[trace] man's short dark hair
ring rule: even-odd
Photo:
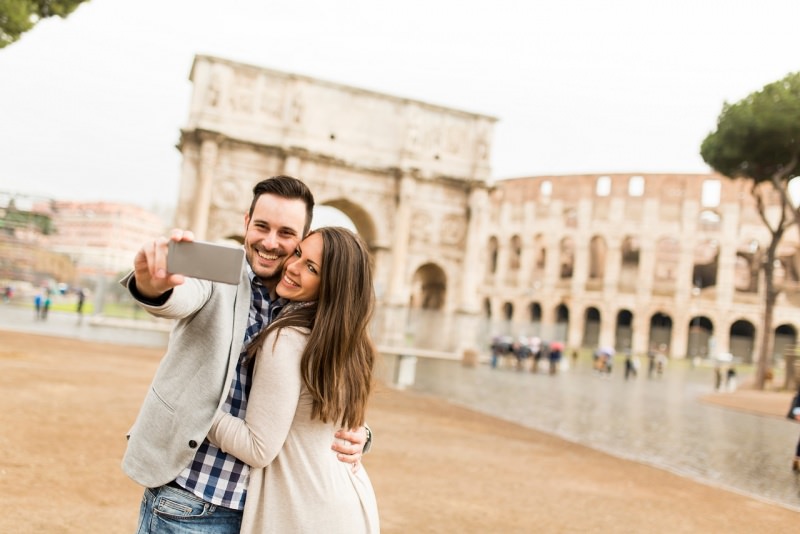
[[[269,194],[288,199],[298,199],[303,201],[306,207],[306,216],[305,225],[303,231],[303,237],[309,232],[313,214],[313,210],[315,203],[312,193],[305,183],[296,178],[284,175],[279,175],[268,178],[257,183],[253,189],[253,199],[249,211],[249,217],[252,217],[257,200],[263,194]]]

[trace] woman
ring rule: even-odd
[[[374,492],[364,467],[354,470],[339,462],[331,448],[331,435],[338,427],[357,428],[364,424],[376,352],[368,333],[368,326],[374,304],[371,261],[367,248],[357,235],[345,228],[325,227],[311,232],[298,246],[293,258],[287,260],[277,291],[278,295],[291,301],[276,320],[256,337],[248,351],[254,371],[245,420],[218,411],[208,437],[211,442],[252,466],[241,530],[247,533],[278,532],[324,532],[328,533],[379,532],[378,513]]]

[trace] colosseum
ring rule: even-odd
[[[491,194],[491,229],[486,248],[488,255],[483,287],[484,312],[495,334],[532,335],[561,340],[569,347],[608,346],[640,354],[662,345],[672,357],[707,357],[728,352],[742,361],[753,361],[763,335],[764,283],[761,265],[770,236],[759,216],[748,182],[713,174],[630,174],[543,176],[499,181]],[[774,354],[779,357],[787,345],[795,344],[800,316],[796,256],[798,239],[796,229],[791,228],[779,246],[776,279],[780,291],[774,317]]]

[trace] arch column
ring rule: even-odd
[[[686,358],[688,349],[688,339],[690,318],[685,312],[677,313],[673,320],[672,331],[672,335],[670,343],[670,352],[672,356],[681,359]]]
[[[392,261],[389,281],[388,302],[394,306],[404,306],[408,304],[407,286],[405,272],[408,254],[411,217],[411,208],[416,188],[416,182],[413,176],[405,173],[400,177],[399,184],[398,204],[396,212],[395,225],[392,247]]]
[[[480,307],[479,294],[476,290],[480,282],[480,278],[487,268],[480,262],[482,246],[486,241],[486,237],[482,231],[488,227],[488,190],[484,187],[476,187],[470,191],[468,200],[469,210],[467,230],[465,237],[466,245],[462,267],[463,276],[458,309],[462,312],[469,313],[480,313]]]
[[[201,143],[197,186],[193,202],[193,208],[190,226],[197,240],[205,240],[207,235],[212,190],[219,153],[219,138],[215,136],[211,137],[203,136]]]
[[[615,237],[606,239],[607,249],[604,267],[603,292],[607,299],[616,295],[618,290],[622,263],[622,253],[621,249],[622,243],[619,237]]]
[[[616,329],[617,319],[616,314],[613,313],[601,308],[599,309],[600,315],[600,321],[599,342],[601,346],[607,346],[614,347],[616,340]]]
[[[644,312],[639,313],[634,313],[632,323],[632,327],[633,331],[632,336],[632,353],[644,354],[648,352],[649,348],[650,321],[651,316]]]

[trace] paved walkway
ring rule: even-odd
[[[89,341],[96,341],[147,347],[166,347],[170,325],[168,321],[158,321],[154,319],[148,319],[146,313],[142,314],[143,320],[111,318],[100,316],[79,316],[78,313],[50,311],[46,320],[35,319],[33,308],[0,302],[0,327],[11,330],[52,336],[67,337]]]
[[[466,368],[457,363],[418,359],[414,390],[435,395],[478,411],[557,436],[619,457],[664,469],[702,482],[766,500],[800,512],[800,480],[790,469],[800,429],[800,424],[784,418],[793,394],[738,389],[735,393],[713,393],[713,369],[672,362],[662,377],[649,379],[644,376],[626,382],[620,372],[607,376],[596,375],[588,361],[579,363],[576,368],[554,376],[487,367]],[[751,377],[744,375],[741,380],[746,383]]]
[[[605,379],[593,373],[588,363],[556,376],[490,368],[485,365],[467,369],[456,362],[419,358],[413,390],[436,395],[483,413],[551,434],[626,459],[657,467],[710,484],[800,511],[800,481],[789,469],[800,426],[783,417],[791,398],[791,393],[760,392],[742,389],[730,394],[713,394],[712,370],[707,368],[692,369],[685,365],[670,365],[661,380],[642,377],[626,382],[619,373]],[[89,317],[80,320],[76,314],[52,312],[46,321],[35,320],[30,309],[0,304],[0,327],[23,332],[147,347],[165,347],[170,324]]]

